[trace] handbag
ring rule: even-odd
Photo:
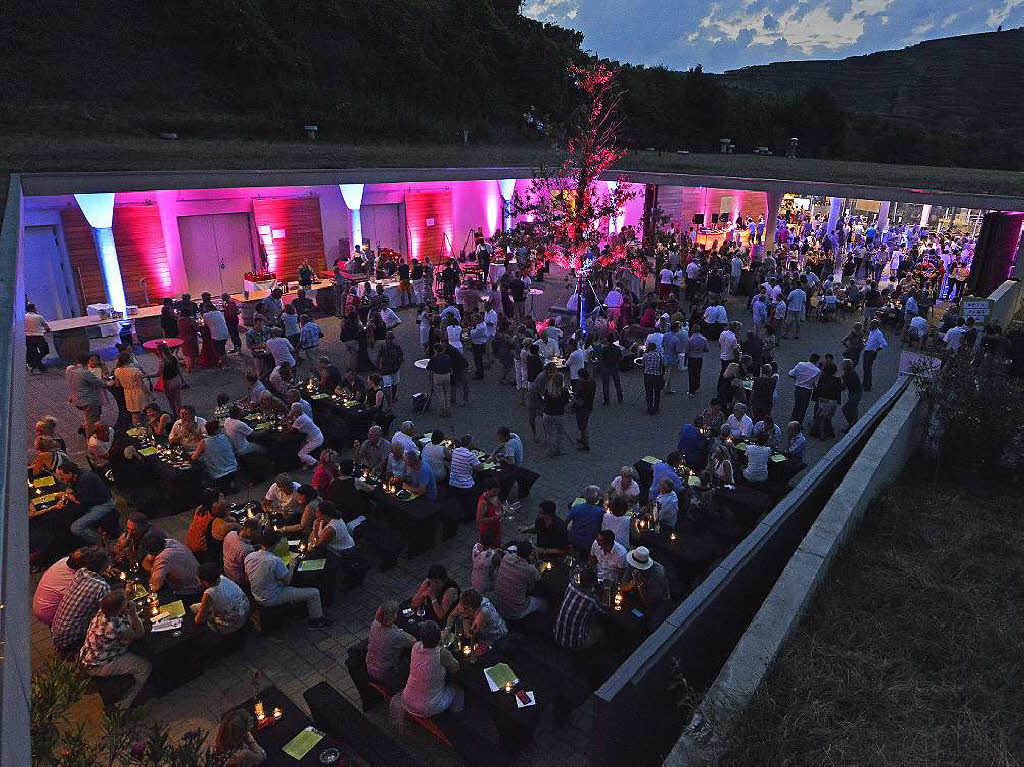
[[[156,382],[152,385],[152,390],[158,392],[164,392],[164,384],[163,377],[158,375],[156,378]]]

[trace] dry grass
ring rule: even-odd
[[[733,733],[721,761],[725,765],[977,764],[1017,765],[1024,750],[1021,641],[1024,636],[1024,505],[1014,487],[989,487],[971,495],[950,484],[934,486],[920,482],[895,487],[872,506],[858,534],[838,562],[798,634],[787,645],[772,674]],[[930,476],[930,471],[909,472],[905,476]]]

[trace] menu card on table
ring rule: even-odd
[[[159,452],[159,448],[152,446],[142,448],[138,451],[141,455],[146,456],[151,456]]]
[[[647,463],[653,465],[660,463],[660,459],[653,456],[645,456],[642,460]]]
[[[324,734],[311,726],[307,726],[282,748],[283,752],[300,761],[319,743],[323,740]]]
[[[323,570],[327,559],[321,558],[317,559],[305,560],[299,563],[297,570],[300,572],[306,572]]]
[[[54,477],[48,475],[37,478],[32,481],[32,486],[35,488],[40,488],[54,485],[55,481]]]
[[[499,663],[494,666],[484,669],[484,674],[491,691],[495,692],[505,687],[507,683],[517,684],[519,680],[512,669],[505,663]]]

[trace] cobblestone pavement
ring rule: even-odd
[[[396,332],[406,354],[400,398],[395,410],[397,424],[410,417],[424,430],[441,427],[449,434],[471,434],[479,446],[489,450],[496,442],[495,429],[504,423],[524,438],[525,465],[541,474],[514,524],[505,523],[504,538],[514,537],[518,527],[532,522],[537,502],[550,497],[562,507],[587,484],[607,485],[620,467],[646,455],[663,455],[674,447],[680,426],[705,407],[713,394],[718,371],[716,343],[704,367],[701,391],[695,399],[682,394],[664,397],[659,415],[646,415],[641,377],[635,372],[623,375],[625,402],[604,407],[599,400],[591,420],[591,452],[578,452],[570,446],[567,455],[547,459],[541,446],[531,440],[525,407],[517,404],[514,388],[497,383],[497,367],[490,368],[484,381],[473,380],[470,405],[454,408],[451,418],[440,419],[436,402],[430,413],[412,415],[411,394],[427,387],[427,374],[411,365],[421,355],[413,312],[402,310],[403,323]],[[365,637],[376,607],[387,597],[407,598],[424,575],[429,564],[439,560],[460,583],[469,582],[469,552],[476,535],[471,526],[461,525],[458,536],[411,560],[403,558],[388,573],[373,569],[360,587],[343,593],[325,613],[336,621],[330,629],[311,630],[302,623],[267,637],[252,636],[244,648],[201,677],[148,704],[151,715],[179,734],[198,725],[214,726],[219,713],[251,696],[251,672],[257,668],[304,709],[301,692],[320,681],[327,681],[358,705],[357,695],[343,664],[347,647]],[[523,754],[522,764],[585,764],[589,750],[592,713],[586,704],[573,714],[568,724],[554,729],[546,711],[532,747]],[[85,442],[77,435],[78,413],[67,404],[62,369],[26,377],[29,439],[34,421],[44,413],[56,416],[72,453],[81,458]],[[788,414],[792,406],[793,384],[783,373],[812,352],[841,354],[839,342],[855,318],[849,317],[834,323],[807,323],[799,340],[784,340],[777,354],[782,377],[776,415]],[[245,356],[228,355],[228,370],[199,371],[191,375],[192,387],[184,393],[184,401],[196,405],[201,415],[210,416],[216,392],[225,391],[235,398],[244,393]],[[864,394],[862,413],[895,380],[901,344],[887,332],[890,347],[876,360],[874,392]],[[416,727],[402,736],[432,764],[451,763],[451,757]],[[320,323],[326,337],[322,350],[344,365],[346,353],[338,341],[338,321],[329,317]],[[546,294],[537,298],[537,315],[550,304],[564,305],[563,281],[556,278],[545,284]],[[38,623],[33,625],[33,665],[52,654],[48,631]],[[184,515],[160,519],[159,523],[169,534],[181,536],[188,525]],[[808,440],[807,462],[814,463],[831,447],[834,441]],[[727,303],[730,318],[750,326],[750,315],[739,298]],[[92,696],[80,706],[80,716],[91,721],[99,720],[99,696]],[[102,339],[94,343],[112,358],[112,339]],[[265,485],[237,494],[236,499],[263,492]],[[103,413],[109,423],[117,414],[113,405]],[[154,370],[153,357],[142,357],[141,365]],[[370,717],[387,726],[379,707]],[[308,480],[310,472],[296,472],[296,479]],[[837,412],[836,427],[844,421]]]

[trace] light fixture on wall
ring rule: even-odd
[[[261,235],[271,235],[271,225],[262,225],[258,227],[258,233]]]
[[[272,229],[272,239],[282,239],[285,237],[286,233],[285,229]]]

